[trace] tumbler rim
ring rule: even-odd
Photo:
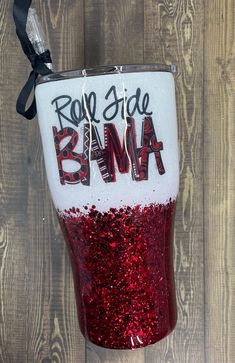
[[[133,73],[144,72],[165,72],[176,73],[177,69],[175,65],[171,65],[156,63],[158,64],[136,64],[114,65],[110,65],[100,66],[89,68],[77,69],[51,73],[47,75],[39,76],[37,80],[37,85],[48,82],[55,81],[70,79],[75,78],[83,78],[87,77],[104,75],[117,74]]]

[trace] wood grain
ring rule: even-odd
[[[133,0],[129,1],[121,0],[116,1],[104,0],[87,0],[85,3],[85,63],[87,67],[108,64],[118,64],[143,63],[143,43],[144,31],[143,27],[144,23],[143,0]]]
[[[1,49],[1,89],[5,89],[1,96],[1,151],[1,192],[2,204],[1,208],[0,277],[0,343],[0,363],[14,363],[85,362],[85,346],[78,325],[71,271],[66,249],[51,203],[45,175],[39,131],[36,120],[29,123],[15,113],[15,102],[18,92],[28,76],[29,68],[17,41],[11,15],[11,2],[5,1],[0,5]],[[83,1],[70,1],[71,8],[66,10],[67,1],[61,1],[57,4],[41,1],[36,4],[41,19],[47,19],[45,28],[50,41],[56,68],[76,68],[83,65]]]
[[[203,272],[203,143],[202,93],[201,89],[203,64],[203,34],[201,30],[203,26],[203,2],[186,0],[180,1],[164,1],[145,0],[145,41],[144,58],[145,62],[155,62],[176,64],[178,68],[176,79],[177,107],[179,130],[181,184],[176,216],[176,226],[174,250],[175,254],[175,272],[178,312],[178,323],[174,332],[166,339],[152,347],[146,348],[146,362],[151,363],[164,362],[179,363],[204,362],[204,297]]]
[[[12,17],[12,1],[1,0],[0,5],[0,198],[1,202],[0,223],[0,363],[187,363],[235,363],[235,250],[233,244],[235,233],[235,169],[234,165],[235,145],[235,49],[234,41],[235,27],[235,4],[233,0],[85,0],[34,1],[43,23],[53,55],[55,69],[71,69],[104,64],[161,62],[178,64],[176,80],[180,156],[181,160],[181,183],[176,220],[175,245],[175,264],[178,306],[178,322],[175,332],[160,342],[147,348],[134,351],[117,351],[104,349],[85,342],[79,331],[70,265],[64,241],[52,206],[44,169],[39,131],[36,120],[29,123],[15,113],[15,100],[30,71],[16,38]]]
[[[235,145],[235,45],[234,41],[235,29],[235,3],[231,0],[225,1],[217,0],[212,3],[205,0],[205,69],[204,76],[205,98],[204,108],[205,114],[204,162],[205,176],[205,221],[205,251],[206,255],[205,266],[206,317],[206,363],[226,363],[235,361],[235,253],[234,245],[235,227],[235,169],[234,165]]]
[[[0,6],[0,100],[0,166],[1,174],[0,183],[1,197],[0,226],[0,362],[5,363],[17,362],[24,363],[27,353],[26,317],[27,315],[27,268],[25,264],[27,253],[27,205],[28,201],[27,168],[27,123],[19,123],[15,115],[15,109],[13,101],[14,96],[18,90],[16,83],[16,75],[18,74],[17,84],[23,82],[27,74],[26,70],[22,68],[21,63],[16,60],[20,58],[22,52],[18,46],[12,26],[9,26],[6,20],[9,16],[11,8],[9,1],[2,0]],[[14,140],[12,143],[12,134]]]

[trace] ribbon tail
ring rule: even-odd
[[[31,104],[27,110],[26,109],[27,102],[34,88],[35,82],[38,76],[38,75],[34,70],[32,71],[31,71],[30,75],[25,85],[21,91],[17,100],[16,107],[17,112],[29,120],[33,119],[37,113],[35,95]]]

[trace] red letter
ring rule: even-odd
[[[107,154],[108,162],[108,169],[109,173],[112,177],[112,181],[116,181],[115,175],[114,160],[114,156],[115,156],[117,163],[119,172],[122,173],[127,173],[129,169],[129,162],[126,147],[127,149],[127,145],[123,144],[122,148],[120,141],[118,133],[114,124],[105,124],[104,127],[105,149]]]
[[[53,127],[54,141],[55,146],[60,177],[60,181],[62,185],[69,184],[74,184],[81,183],[85,185],[90,185],[90,176],[89,159],[83,154],[79,154],[73,151],[76,146],[78,142],[78,133],[73,129],[69,127],[63,128],[62,130],[58,131],[56,127]],[[77,171],[73,172],[67,172],[63,170],[62,161],[71,160],[75,161],[79,163],[80,167]],[[69,137],[69,140],[65,146],[61,149],[60,145],[63,139]]]
[[[161,156],[160,151],[163,150],[163,144],[162,142],[158,142],[154,128],[153,122],[151,117],[146,117],[144,120],[143,124],[142,135],[142,146],[139,150],[138,148],[138,154],[140,158],[141,156],[140,177],[139,181],[140,180],[147,180],[148,178],[148,171],[149,155],[150,153],[154,153],[159,174],[161,175],[165,173],[165,171]]]

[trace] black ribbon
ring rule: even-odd
[[[17,100],[16,107],[17,112],[30,120],[37,114],[35,96],[34,97],[32,103],[26,111],[26,105],[31,93],[34,89],[38,75],[47,75],[53,72],[47,67],[45,63],[52,63],[49,49],[43,53],[39,55],[35,52],[34,48],[27,35],[26,28],[28,13],[32,0],[14,0],[13,11],[13,17],[15,22],[16,28],[16,33],[20,41],[23,50],[25,54],[29,60],[33,69],[30,74],[28,79],[25,85],[21,91]]]

